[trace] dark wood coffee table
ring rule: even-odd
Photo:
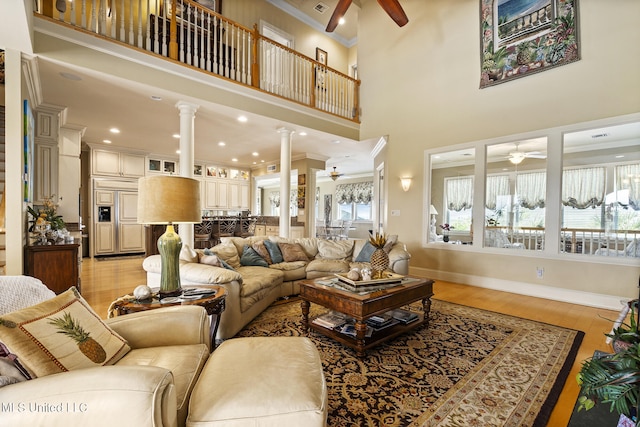
[[[332,279],[330,277],[312,280],[305,280],[300,283],[300,291],[303,327],[305,332],[310,328],[337,341],[355,350],[359,356],[363,356],[366,350],[406,332],[424,325],[428,325],[431,303],[430,298],[433,294],[433,280],[407,276],[399,285],[384,289],[362,294],[319,283]],[[367,326],[366,320],[375,315],[379,315],[388,311],[402,307],[418,300],[422,300],[423,312],[417,320],[408,324],[399,324],[374,332],[370,337],[366,337]],[[321,326],[309,320],[310,303],[314,303],[347,315],[355,319],[356,336],[353,338],[339,331]]]

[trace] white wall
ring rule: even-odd
[[[509,255],[489,255],[472,251],[441,250],[422,247],[424,203],[424,151],[428,149],[621,115],[640,112],[640,57],[638,53],[640,2],[633,0],[620,0],[613,4],[599,0],[579,0],[579,21],[582,59],[578,62],[480,90],[480,55],[479,0],[431,0],[402,3],[410,21],[404,28],[397,27],[374,1],[363,2],[359,35],[358,58],[360,76],[363,81],[361,91],[362,116],[361,139],[382,135],[389,135],[385,157],[388,210],[401,209],[401,216],[388,216],[386,231],[399,235],[412,254],[412,269],[437,277],[485,286],[517,287],[538,295],[568,290],[584,293],[593,300],[604,294],[615,296],[636,297],[640,262],[629,265],[596,264],[591,260],[529,258]],[[415,179],[408,193],[397,191],[397,178],[408,173]],[[535,267],[542,262],[545,268],[545,279],[535,279]]]

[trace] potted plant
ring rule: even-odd
[[[447,223],[443,224],[441,224],[440,227],[443,231],[443,240],[444,242],[448,242],[449,240],[449,234],[450,230],[454,228],[454,227]]]
[[[597,404],[611,404],[610,410],[624,415],[630,419],[635,420],[635,425],[640,427],[640,417],[638,416],[640,403],[640,334],[638,330],[638,320],[635,315],[637,309],[638,299],[631,303],[631,314],[629,323],[623,323],[613,329],[611,334],[605,334],[613,340],[615,352],[611,354],[594,355],[592,358],[585,360],[577,377],[578,382],[581,386],[581,393],[578,410],[584,409],[589,410]]]

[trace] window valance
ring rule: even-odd
[[[640,210],[640,163],[636,164],[632,164],[616,166],[615,171],[616,187],[616,193],[620,195],[616,201],[623,206],[628,206],[635,210]],[[624,193],[628,193],[628,200],[625,200]]]
[[[348,204],[352,203],[363,204],[369,204],[373,198],[373,181],[363,182],[349,184],[340,184],[336,186],[336,199],[338,204]]]
[[[605,193],[605,181],[606,171],[604,167],[592,167],[588,168],[568,169],[563,171],[562,198],[562,202],[565,206],[569,206],[580,209],[593,208],[602,204]]]
[[[518,198],[518,204],[526,209],[545,208],[546,192],[546,172],[533,172],[531,173],[522,173],[516,176],[516,194]]]
[[[461,211],[464,209],[468,209],[472,208],[473,200],[473,177],[461,177],[459,178],[452,178],[446,179],[446,186],[447,208],[454,211]]]
[[[493,175],[487,177],[486,188],[486,208],[493,210],[496,209],[498,198],[498,196],[510,195],[509,184],[509,175]]]
[[[278,208],[281,204],[280,191],[275,191],[270,194],[269,199],[270,203]],[[297,189],[294,189],[290,190],[290,205],[298,206],[297,205]]]

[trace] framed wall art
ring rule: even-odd
[[[481,56],[481,77],[480,88],[484,88],[580,60],[578,17],[578,0],[480,0]]]
[[[328,61],[327,58],[327,52],[317,47],[316,50],[316,61],[326,66]]]

